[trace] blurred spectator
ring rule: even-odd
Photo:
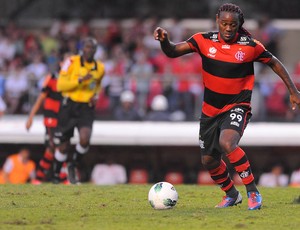
[[[0,183],[22,184],[26,183],[30,179],[34,179],[35,177],[35,163],[31,160],[30,159],[30,152],[28,148],[24,147],[17,153],[9,156],[8,157],[5,162],[3,168],[0,178]]]
[[[6,110],[6,105],[4,101],[0,95],[0,118],[3,116]]]
[[[10,64],[9,68],[7,78],[5,82],[5,94],[4,98],[7,104],[7,114],[23,113],[25,112],[23,108],[22,107],[22,99],[28,94],[29,86],[29,82],[27,76],[27,72],[24,68],[24,67],[23,63],[21,59],[16,59]]]
[[[138,109],[139,107],[141,113],[146,113],[147,109],[147,102],[149,94],[149,90],[150,80],[153,75],[154,71],[153,67],[149,60],[147,58],[147,52],[141,48],[141,50],[137,51],[136,49],[135,54],[135,58],[136,62],[132,65],[130,73],[132,81],[135,82],[136,88],[137,97]]]
[[[295,187],[300,187],[300,166],[292,172],[290,179],[290,186]]]
[[[42,84],[44,80],[44,78],[47,74],[48,72],[48,68],[43,59],[42,53],[37,53],[33,58],[32,62],[30,62],[30,64],[26,66],[26,68],[29,78],[31,81],[36,83],[35,87],[40,90],[42,88]]]
[[[127,54],[120,45],[116,45],[112,50],[111,58],[110,59],[105,61],[104,63],[106,67],[106,75],[108,91],[109,98],[110,104],[110,110],[113,112],[119,105],[120,100],[120,96],[122,92],[124,89],[124,85],[125,77],[127,74],[129,70],[131,65],[131,61],[128,57]]]
[[[95,165],[92,171],[91,176],[91,180],[93,184],[98,185],[109,185],[122,184],[126,183],[127,179],[126,169],[123,165],[116,163],[112,156],[111,156],[107,159],[106,163],[99,163]]]
[[[150,121],[170,121],[170,113],[168,110],[168,102],[165,96],[161,95],[158,95],[154,97],[151,104],[151,111],[146,115],[145,120]]]
[[[280,186],[281,187],[288,186],[289,182],[289,176],[286,174],[284,174],[284,169],[282,165],[280,164],[275,164],[272,168],[270,172],[268,172],[262,173],[259,179],[258,185],[268,187],[276,187]]]
[[[274,26],[272,20],[269,15],[264,13],[258,19],[258,28],[255,34],[256,39],[258,39],[266,48],[270,52],[277,57],[279,57],[278,51],[280,38],[282,35],[282,31]]]
[[[123,91],[120,97],[121,105],[115,109],[114,114],[114,119],[120,121],[137,121],[142,120],[142,117],[141,116],[135,108],[134,105],[135,107],[134,101],[135,103],[135,96],[132,91]]]
[[[274,87],[272,91],[266,98],[265,105],[267,114],[271,119],[286,118],[288,110],[289,110],[289,103],[287,103],[287,95],[288,91],[287,91],[286,87],[282,81],[279,81],[274,84]]]

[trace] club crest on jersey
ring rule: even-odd
[[[239,61],[244,61],[245,53],[241,51],[237,51],[236,55],[235,53],[235,58]]]
[[[215,57],[215,55],[217,51],[218,50],[214,47],[210,47],[209,50],[208,56],[213,57]]]

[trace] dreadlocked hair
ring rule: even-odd
[[[224,3],[226,4],[221,5],[219,9],[218,10],[217,15],[220,16],[220,13],[223,12],[228,12],[237,13],[238,15],[239,20],[240,24],[238,32],[245,35],[250,36],[251,36],[251,33],[243,27],[244,21],[244,15],[242,11],[239,6],[236,5],[231,3]]]

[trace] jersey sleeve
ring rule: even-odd
[[[202,40],[203,40],[203,35],[201,33],[197,33],[193,35],[186,41],[188,43],[190,47],[194,52],[201,53],[200,45]]]
[[[50,81],[52,76],[50,75],[52,74],[48,74],[45,78],[45,81],[44,79],[41,91],[45,93],[48,93],[49,91],[49,85],[48,85]]]
[[[254,61],[258,62],[267,63],[271,60],[273,55],[267,50],[265,48],[260,42],[254,39],[254,41],[256,44],[255,48],[255,52],[254,57],[255,55]]]
[[[72,60],[72,56],[71,58],[69,58],[64,62],[60,71],[57,83],[57,90],[62,92],[67,91],[73,90],[75,88],[79,85],[79,83],[77,79],[71,79],[71,75],[74,68],[74,61]]]
[[[96,89],[96,93],[99,93],[101,90],[101,83],[103,78],[105,74],[105,67],[103,63],[98,61],[97,63],[98,67],[99,74],[100,76],[96,86],[97,87]]]

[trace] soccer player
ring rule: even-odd
[[[54,136],[54,132],[57,126],[58,120],[58,113],[60,106],[60,102],[62,97],[60,92],[57,91],[57,73],[49,73],[44,80],[42,89],[33,106],[31,110],[25,125],[27,130],[29,131],[32,125],[34,117],[39,110],[42,105],[43,107],[43,122],[46,129],[45,140],[45,146],[46,146],[44,154],[37,166],[36,173],[36,179],[31,181],[34,184],[41,184],[42,182],[47,180],[47,175],[51,169],[55,147],[54,141],[53,140]],[[61,172],[60,178],[65,184],[69,184],[65,174]],[[67,52],[64,56],[64,60],[71,55]],[[59,71],[59,65],[56,70]]]
[[[225,162],[221,159],[224,153],[241,178],[247,190],[248,202],[248,209],[253,210],[260,209],[262,205],[262,197],[256,186],[249,162],[245,153],[238,145],[251,116],[251,106],[250,106],[252,90],[254,85],[254,71],[253,62],[260,62],[268,65],[284,82],[290,93],[290,100],[292,104],[292,108],[296,110],[296,104],[300,107],[300,95],[283,64],[273,55],[265,49],[263,45],[252,37],[250,33],[243,27],[244,19],[243,11],[237,5],[226,3],[219,7],[216,17],[217,32],[196,33],[187,40],[179,43],[174,43],[170,41],[166,30],[159,27],[154,30],[154,38],[160,42],[162,50],[168,57],[175,58],[189,53],[196,52],[201,56],[203,68],[202,71],[203,81],[205,89],[200,124],[199,140],[201,152],[201,158],[203,166],[208,170],[212,178],[226,194],[221,202],[215,207],[223,208],[241,203],[242,197],[229,176],[228,170]]]
[[[97,94],[100,89],[101,81],[104,75],[104,65],[102,62],[94,60],[94,55],[96,50],[97,44],[96,40],[90,37],[83,40],[83,46],[82,55],[76,55],[72,56],[63,63],[58,79],[57,88],[62,94],[63,98],[61,104],[58,118],[58,125],[54,140],[57,147],[54,156],[54,163],[53,167],[54,177],[53,183],[59,183],[59,175],[62,165],[67,159],[71,144],[70,140],[73,136],[75,127],[77,128],[79,133],[79,143],[76,144],[75,151],[72,155],[72,159],[68,164],[68,170],[69,180],[72,184],[76,184],[79,182],[77,170],[78,163],[80,162],[84,154],[88,153],[94,118],[94,106]]]
[[[44,154],[37,166],[36,173],[36,179],[32,180],[32,184],[40,184],[48,179],[47,177],[51,169],[55,147],[53,140],[54,134],[55,129],[57,125],[57,117],[60,105],[61,95],[56,89],[57,75],[53,73],[47,75],[44,81],[42,90],[35,102],[31,110],[28,118],[26,122],[26,129],[29,131],[32,125],[34,117],[39,110],[43,104],[43,112],[44,120],[43,118],[44,125],[46,129],[45,140],[45,146],[46,146]],[[67,184],[69,184],[65,174],[61,172],[60,176],[60,180]]]

